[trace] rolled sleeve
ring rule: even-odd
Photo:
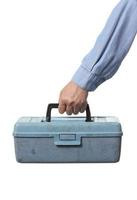
[[[123,60],[127,54],[133,42],[137,32],[137,0],[121,0],[112,11],[110,16],[107,21],[103,30],[99,35],[93,48],[84,58],[80,66],[75,73],[71,79],[76,83],[82,88],[89,91],[93,91],[101,84],[105,81],[112,77],[117,71]]]
[[[85,90],[90,91],[94,91],[99,85],[105,81],[105,78],[103,77],[101,77],[95,74],[96,73],[91,73],[90,71],[85,68],[81,66],[80,66],[74,75],[73,74],[72,81],[74,82],[80,87]]]

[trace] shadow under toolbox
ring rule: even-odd
[[[87,162],[91,163],[94,162],[98,163],[113,162],[118,162],[120,157],[121,141],[122,132],[120,123],[116,117],[90,117],[90,110],[87,104],[86,114],[86,118],[82,117],[51,117],[51,112],[52,108],[57,108],[59,104],[49,104],[48,106],[46,118],[42,117],[23,117],[18,120],[14,127],[14,138],[15,146],[16,160],[19,162],[40,163],[47,162],[73,162],[78,163]]]

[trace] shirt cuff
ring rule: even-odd
[[[73,76],[72,79],[73,83],[74,82],[80,87],[85,90],[90,91],[94,91],[99,85],[105,81],[105,78],[100,76],[93,73],[89,70],[85,68],[82,66],[80,66]]]

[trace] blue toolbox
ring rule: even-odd
[[[121,145],[122,133],[121,125],[119,121],[116,117],[99,117],[95,116],[91,117],[89,105],[87,105],[86,112],[86,117],[51,117],[51,110],[54,108],[58,108],[58,104],[49,104],[47,108],[46,118],[44,117],[23,117],[18,120],[15,125],[13,134],[14,138],[16,159],[18,162],[25,163],[85,163],[103,163],[118,162],[120,158]]]

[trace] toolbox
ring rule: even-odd
[[[103,163],[118,162],[120,158],[121,146],[122,132],[121,125],[118,118],[109,116],[108,117],[104,116],[93,116],[91,117],[89,105],[87,105],[85,117],[51,117],[51,110],[54,108],[58,108],[58,104],[48,104],[47,110],[46,117],[21,117],[15,124],[13,133],[14,139],[16,159],[18,162],[25,163],[77,163]]]

